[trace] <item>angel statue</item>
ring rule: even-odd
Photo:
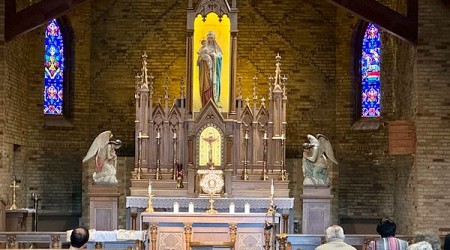
[[[93,175],[93,179],[96,184],[117,184],[118,182],[116,175],[116,169],[117,159],[116,150],[122,146],[122,142],[119,140],[109,140],[113,137],[111,131],[104,131],[97,136],[90,147],[86,155],[83,160],[83,164],[84,163],[95,157],[95,171]]]
[[[328,185],[329,183],[328,169],[332,168],[331,167],[332,163],[338,164],[337,160],[335,159],[332,147],[329,139],[323,135],[319,134],[315,137],[309,134],[307,136],[309,143],[303,143],[303,155],[302,166],[304,177],[303,185]]]

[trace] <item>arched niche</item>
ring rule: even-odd
[[[190,0],[188,6],[187,14],[186,53],[187,57],[186,64],[186,78],[187,92],[186,100],[187,108],[189,113],[198,112],[201,110],[205,102],[202,103],[202,98],[200,78],[200,72],[198,64],[199,52],[201,46],[202,39],[208,39],[208,33],[213,32],[217,43],[220,47],[222,54],[220,85],[220,98],[215,102],[220,111],[232,114],[235,114],[235,95],[236,75],[237,41],[237,14],[236,1],[233,0],[231,5],[225,0],[216,1],[212,0],[201,0],[194,4],[192,0]]]

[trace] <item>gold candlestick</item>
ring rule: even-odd
[[[154,209],[152,205],[152,199],[153,195],[152,194],[152,189],[151,182],[149,179],[148,192],[148,205],[146,210],[144,211],[148,213],[153,213],[154,211]]]
[[[154,211],[154,209],[152,205],[152,199],[153,195],[150,194],[148,197],[148,205],[146,210],[144,211],[147,213],[153,213]]]
[[[142,179],[142,140],[144,139],[148,139],[149,137],[148,135],[144,134],[141,133],[143,132],[139,132],[138,139],[138,167],[137,172],[135,178],[139,180],[140,179]]]
[[[16,188],[20,187],[20,186],[16,184],[18,183],[16,179],[16,176],[13,176],[13,184],[10,185],[10,186],[13,190],[13,197],[12,204],[10,208],[10,210],[15,210],[17,209],[16,200]]]

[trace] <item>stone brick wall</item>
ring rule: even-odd
[[[336,62],[336,102],[336,130],[335,153],[341,161],[335,174],[336,192],[339,196],[338,208],[335,212],[338,218],[362,219],[388,217],[398,220],[400,232],[408,233],[411,220],[413,200],[413,192],[404,192],[404,188],[414,185],[409,180],[414,158],[410,156],[394,157],[389,155],[387,124],[391,121],[402,119],[413,120],[414,95],[413,74],[414,64],[413,60],[414,48],[405,42],[399,40],[386,32],[382,32],[382,70],[381,74],[382,90],[382,117],[379,121],[377,129],[356,129],[356,124],[367,128],[368,124],[355,120],[355,74],[353,70],[354,60],[353,43],[359,21],[344,10],[338,10],[336,31],[337,37]]]
[[[417,145],[415,166],[417,173],[417,215],[414,222],[414,227],[419,229],[448,227],[450,223],[450,212],[448,208],[450,197],[448,190],[450,182],[450,174],[448,160],[448,153],[450,149],[450,122],[449,96],[448,98],[450,71],[450,38],[449,34],[450,30],[450,8],[441,1],[421,1],[419,7],[419,39],[417,49],[417,59],[415,81],[417,85],[417,109],[416,113]]]
[[[4,140],[5,128],[5,100],[5,81],[0,81],[0,199],[3,199],[6,203],[8,196],[7,197],[9,185],[8,186],[9,175],[9,169],[7,163],[6,153]],[[4,9],[5,5],[4,1],[0,3],[0,79],[4,79],[6,74],[4,69],[5,61],[5,40],[4,35],[5,27],[4,23],[5,13]]]
[[[89,90],[90,24],[90,5],[84,5],[70,14],[70,20],[76,36],[73,47],[76,56],[72,58],[77,66],[73,71],[74,91],[73,100],[76,104],[73,110],[73,119],[67,122],[61,122],[43,115],[42,102],[44,79],[43,65],[44,45],[44,26],[14,39],[6,44],[5,59],[5,68],[6,76],[2,83],[6,92],[1,95],[5,103],[3,119],[5,123],[4,130],[2,134],[5,138],[2,149],[6,156],[3,160],[2,181],[5,185],[0,188],[2,196],[10,200],[11,192],[9,186],[11,175],[16,175],[21,181],[21,185],[18,195],[18,207],[32,207],[31,192],[38,192],[41,196],[38,209],[43,218],[55,215],[63,215],[72,216],[71,223],[66,225],[69,229],[74,223],[78,224],[77,217],[81,216],[81,160],[86,151],[91,139],[86,135],[89,123],[89,99],[87,94]]]
[[[449,34],[450,10],[440,1],[420,2],[419,44],[417,48],[383,32],[382,97],[383,116],[376,130],[355,130],[355,92],[352,51],[354,34],[359,20],[345,11],[337,8],[325,1],[301,1],[243,0],[238,2],[239,13],[238,58],[238,75],[242,77],[244,99],[252,96],[252,76],[258,76],[258,97],[267,97],[267,77],[274,74],[275,54],[279,52],[282,57],[282,72],[288,76],[288,109],[287,146],[292,194],[296,199],[296,218],[301,219],[300,195],[302,191],[301,158],[301,144],[306,141],[306,134],[323,133],[331,139],[339,165],[333,169],[333,222],[338,223],[340,218],[369,218],[392,217],[398,222],[400,233],[410,233],[417,228],[440,228],[449,224],[447,186],[449,177],[447,159],[449,135],[448,102]],[[41,192],[40,210],[45,216],[69,214],[76,218],[86,211],[88,204],[83,190],[93,171],[80,163],[94,137],[103,130],[110,130],[126,144],[118,153],[122,156],[134,156],[134,77],[141,67],[141,55],[145,50],[149,56],[148,70],[155,76],[155,99],[162,94],[164,78],[168,76],[170,100],[178,96],[180,78],[185,76],[185,52],[186,2],[178,0],[156,1],[97,0],[82,5],[67,14],[74,32],[73,117],[69,127],[46,126],[49,122],[42,113],[43,74],[42,69],[44,31],[40,28],[21,36],[6,44],[0,43],[0,76],[4,79],[0,84],[0,150],[0,198],[9,199],[11,174],[17,174],[22,181],[20,206],[31,206],[30,192]],[[395,120],[414,120],[417,128],[417,151],[415,155],[389,156],[387,123]],[[404,13],[406,0],[386,0],[382,3]],[[129,177],[132,161],[127,157],[121,162],[120,175]],[[121,208],[128,189],[121,188]],[[3,22],[0,22],[0,41],[3,41]],[[121,213],[120,224],[124,228],[125,218]]]

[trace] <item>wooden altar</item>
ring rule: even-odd
[[[177,198],[177,204],[187,204],[189,199],[199,199],[208,195],[200,186],[203,175],[214,169],[225,185],[213,196],[218,199],[268,199],[263,209],[257,210],[253,209],[251,213],[261,213],[269,207],[269,200],[274,198],[289,199],[289,175],[286,170],[285,162],[286,120],[286,107],[287,103],[286,86],[287,78],[281,74],[281,57],[277,55],[274,61],[274,75],[269,77],[263,92],[257,90],[260,83],[254,78],[252,87],[253,91],[251,99],[242,97],[242,80],[237,78],[237,57],[238,11],[236,1],[229,3],[225,0],[202,0],[194,2],[188,0],[186,36],[186,78],[180,79],[179,90],[177,84],[170,83],[169,76],[164,79],[155,79],[151,73],[152,69],[147,68],[147,62],[152,55],[143,54],[141,72],[136,76],[135,165],[131,180],[130,197],[148,197],[151,183],[151,195],[155,198]],[[219,66],[223,73],[213,80],[200,74],[200,40],[211,46],[220,46],[218,54],[211,55],[213,60],[223,59]],[[221,83],[219,93],[220,97],[216,99],[217,92],[213,91],[213,95],[205,97],[199,82],[210,80],[216,88],[217,81]],[[127,197],[127,207],[134,222],[130,224],[136,226],[136,219],[142,211],[142,206],[129,205]],[[156,212],[171,212],[172,200],[169,205],[153,207]],[[163,216],[184,221],[193,216],[180,217],[171,213],[167,213]],[[286,216],[291,212],[294,203],[290,201],[290,206],[281,212]],[[244,203],[235,204],[237,210],[244,211]],[[209,218],[202,215],[194,216],[198,220]],[[241,215],[233,215],[233,218],[246,219]],[[179,95],[169,97],[169,93],[179,93]],[[153,216],[143,218],[149,222]],[[219,214],[217,218],[226,218]]]
[[[281,74],[281,57],[276,55],[274,76],[269,78],[265,93],[258,93],[257,86],[262,84],[253,79],[253,96],[244,100],[241,93],[242,83],[236,77],[237,39],[237,6],[235,0],[231,5],[226,1],[201,0],[195,4],[189,0],[187,12],[187,58],[186,67],[187,71],[186,82],[181,78],[179,89],[175,91],[168,78],[156,80],[151,74],[151,69],[147,69],[147,61],[152,55],[143,54],[141,74],[136,75],[135,166],[131,188],[131,196],[145,194],[149,179],[153,179],[152,184],[156,195],[170,194],[170,196],[193,197],[198,196],[201,192],[198,185],[200,177],[197,171],[213,168],[222,171],[225,183],[221,196],[234,197],[269,197],[270,181],[275,180],[277,197],[289,197],[288,176],[285,165],[286,115],[286,106],[287,102],[286,87],[287,78]],[[195,50],[198,46],[193,44],[194,37],[205,35],[210,39],[210,34],[218,34],[211,37],[215,42],[223,41],[223,73],[228,71],[229,75],[222,74],[218,81],[222,81],[221,97],[220,101],[213,98],[206,102],[198,100],[198,78],[197,61],[200,57]],[[230,39],[229,41],[218,40],[219,34]],[[217,25],[230,25],[218,31]],[[177,92],[179,96],[169,97],[169,93]],[[209,28],[208,21],[213,23]]]
[[[245,249],[269,249],[264,247],[271,245],[271,229],[265,226],[273,224],[273,218],[265,213],[241,214],[234,214],[224,213],[216,214],[194,213],[157,213],[141,213],[141,220],[145,223],[149,223],[149,249],[190,249],[195,247],[208,246],[220,246],[238,250]],[[275,216],[275,222],[279,221],[279,216]]]

